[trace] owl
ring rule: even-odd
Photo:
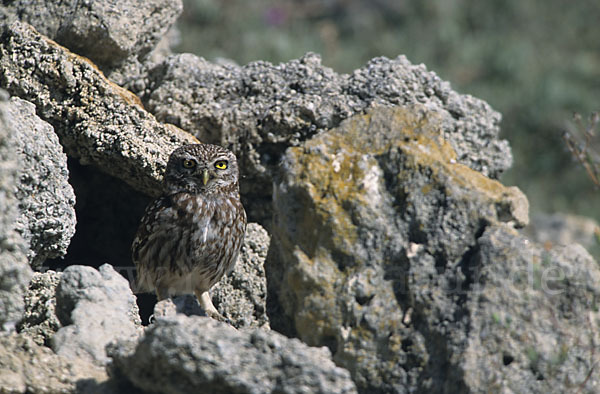
[[[147,207],[132,245],[132,258],[137,269],[138,277],[137,289],[141,292],[155,291],[159,301],[174,295],[194,293],[207,315],[219,320],[223,319],[212,303],[208,291],[225,274],[233,269],[244,238],[246,227],[246,213],[240,201],[238,179],[238,166],[235,154],[219,146],[208,144],[195,144],[180,147],[171,153],[163,180],[161,195]]]

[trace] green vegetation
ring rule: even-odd
[[[187,0],[180,24],[182,39],[178,50],[192,52],[211,60],[220,57],[230,58],[241,64],[260,59],[277,63],[298,57],[308,51],[320,52],[324,64],[340,72],[349,72],[376,56],[394,57],[403,53],[414,63],[424,63],[444,79],[450,81],[455,89],[484,99],[503,114],[503,136],[511,142],[515,159],[514,168],[504,176],[503,183],[518,185],[530,199],[532,211],[576,213],[600,219],[600,197],[584,169],[573,159],[561,137],[573,112],[588,114],[600,108],[600,2],[593,0],[570,2],[558,0],[444,0],[380,1],[334,0],[323,2],[312,0],[261,0],[249,2],[241,0]]]

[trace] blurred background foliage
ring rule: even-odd
[[[573,159],[561,138],[562,130],[567,129],[574,111],[584,116],[600,109],[600,0],[371,0],[253,0],[184,0],[184,12],[178,24],[181,34],[177,51],[194,53],[207,59],[228,58],[242,65],[258,59],[277,63],[300,57],[309,50],[321,54],[324,64],[339,72],[350,72],[377,56],[395,57],[404,53],[414,64],[423,63],[442,78],[451,82],[454,89],[484,99],[503,114],[502,137],[510,141],[515,159],[513,168],[503,176],[503,183],[518,186],[529,196],[532,212],[561,212],[585,215],[600,220],[600,194],[581,166]]]

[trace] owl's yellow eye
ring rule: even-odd
[[[191,169],[195,167],[196,166],[196,162],[194,160],[188,159],[184,159],[182,162],[183,167],[189,169]]]
[[[215,167],[218,169],[223,170],[227,168],[228,164],[226,160],[220,160],[215,163]]]

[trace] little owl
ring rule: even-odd
[[[208,291],[225,274],[233,269],[244,238],[246,226],[246,214],[240,200],[238,181],[238,167],[235,155],[222,147],[208,144],[185,145],[173,151],[168,161],[161,195],[147,207],[132,245],[132,255],[138,274],[138,291],[155,291],[159,301],[174,295],[194,293],[207,315],[217,319],[223,319],[213,305]]]

